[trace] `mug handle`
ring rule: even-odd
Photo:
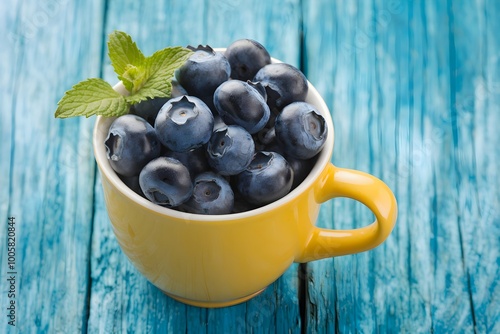
[[[337,230],[313,227],[312,235],[307,243],[301,258],[295,260],[299,262],[306,262],[325,258],[357,253],[369,250],[378,246],[387,238],[393,229],[397,218],[397,203],[394,195],[387,185],[377,178],[369,174],[359,171],[335,167],[333,164],[329,163],[325,170],[324,176],[315,194],[317,203],[322,203],[330,199],[338,197],[347,197],[363,203],[372,211],[376,219],[372,224],[360,228],[348,230]]]

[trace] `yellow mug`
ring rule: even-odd
[[[397,217],[397,204],[393,193],[382,181],[371,175],[358,171],[335,167],[330,161],[334,144],[334,128],[328,108],[316,89],[309,82],[309,92],[306,100],[317,107],[325,119],[328,127],[328,137],[325,145],[308,177],[296,188],[279,200],[263,207],[242,213],[222,215],[203,215],[186,213],[158,206],[138,195],[124,184],[110,166],[107,159],[104,143],[112,118],[97,117],[93,137],[95,158],[99,167],[107,210],[116,238],[123,251],[135,267],[154,285],[173,298],[187,304],[203,307],[222,307],[241,303],[255,296],[280,277],[293,262],[304,262],[365,251],[380,245],[391,233]],[[350,230],[334,230],[315,227],[321,203],[336,197],[348,197],[365,204],[375,215],[376,221],[366,227]],[[126,94],[122,85],[118,84],[116,90]]]

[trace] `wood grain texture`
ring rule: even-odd
[[[497,159],[491,159],[500,153],[498,125],[499,114],[500,90],[500,60],[498,50],[500,46],[500,37],[493,33],[500,28],[496,13],[500,10],[499,2],[488,1],[466,6],[452,5],[454,34],[453,38],[454,58],[452,63],[454,67],[453,108],[452,116],[455,172],[457,176],[457,192],[456,205],[460,215],[458,220],[462,249],[463,262],[470,296],[470,306],[476,330],[481,333],[493,333],[500,332],[500,196],[500,181],[493,173],[497,174],[500,166]]]
[[[205,0],[189,1],[167,0],[143,1],[94,0],[86,2],[66,0],[14,1],[0,4],[0,170],[0,309],[8,304],[6,278],[6,217],[17,217],[17,328],[8,327],[4,312],[0,312],[0,333],[241,333],[430,333],[500,333],[500,180],[498,176],[500,153],[500,34],[500,2],[493,0],[469,1],[365,1],[291,0],[281,1]],[[209,44],[220,48],[239,38],[254,38],[266,46],[273,56],[301,68],[326,100],[335,123],[335,147],[331,162],[340,167],[359,169],[379,177],[394,190],[399,206],[399,218],[394,232],[383,245],[370,252],[293,266],[277,281],[248,303],[222,309],[204,309],[187,306],[170,299],[143,278],[125,257],[117,244],[105,209],[101,185],[92,154],[91,135],[94,119],[53,119],[56,104],[66,90],[82,79],[100,76],[112,84],[117,80],[106,54],[106,37],[114,28],[130,33],[146,55],[168,45]],[[336,199],[323,204],[317,225],[339,229],[365,226],[374,218],[365,206],[348,199]]]
[[[308,76],[329,100],[336,129],[336,144],[333,163],[370,172],[384,180],[395,192],[399,205],[399,219],[392,236],[380,247],[372,252],[308,264],[309,275],[307,324],[312,332],[321,332],[327,326],[341,332],[473,332],[490,333],[498,329],[498,281],[499,277],[498,194],[490,192],[480,203],[481,189],[475,180],[479,169],[477,147],[484,149],[486,135],[492,136],[492,142],[499,142],[492,133],[480,134],[474,128],[474,118],[495,123],[500,114],[487,111],[481,104],[496,98],[491,82],[494,75],[483,72],[487,62],[498,62],[498,56],[489,55],[488,50],[498,50],[498,40],[491,40],[487,11],[494,14],[493,4],[472,3],[460,4],[419,2],[376,2],[371,6],[338,3],[333,9],[326,0],[311,6],[305,17]],[[328,226],[341,227],[361,226],[368,220],[367,210],[347,201],[334,204],[332,222]],[[320,61],[315,55],[330,54],[334,64],[316,69],[310,66]],[[457,99],[471,99],[462,111]],[[489,221],[481,219],[480,204]],[[483,141],[479,144],[472,144],[478,134]],[[487,50],[484,41],[484,36],[490,36]],[[330,208],[326,207],[323,213],[330,214]],[[487,77],[491,85],[484,86]],[[484,262],[477,254],[485,256]],[[319,45],[324,46],[318,54]],[[481,286],[475,280],[476,274]]]
[[[2,146],[0,162],[2,173],[2,188],[10,191],[6,197],[2,189],[1,230],[1,256],[2,290],[0,299],[3,311],[8,304],[5,281],[6,259],[6,216],[16,217],[17,325],[14,329],[6,323],[6,312],[2,311],[0,332],[16,331],[21,333],[66,332],[84,332],[87,326],[89,247],[92,226],[94,165],[91,144],[92,120],[78,119],[62,122],[53,118],[56,104],[64,92],[77,81],[87,77],[99,75],[101,47],[100,17],[92,29],[88,24],[102,9],[101,2],[75,3],[68,2],[30,3],[19,1],[9,3],[9,10],[2,4],[1,21],[4,26],[0,35],[2,48],[2,101],[7,102],[2,108],[2,137],[10,147]]]

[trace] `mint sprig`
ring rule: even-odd
[[[120,31],[115,31],[109,35],[108,46],[109,52],[108,54],[115,72],[129,93],[128,97],[115,92],[109,83],[99,78],[93,78],[85,80],[75,85],[72,89],[68,90],[58,103],[58,107],[54,117],[61,118],[80,116],[102,115],[107,117],[124,115],[129,112],[130,105],[148,99],[158,97],[169,97],[171,93],[171,82],[175,70],[183,64],[192,52],[188,48],[178,47],[169,47],[159,50],[149,57],[145,57],[130,36]]]
[[[145,59],[145,76],[148,79],[138,83],[140,85],[134,93],[126,97],[127,101],[133,104],[137,103],[148,98],[159,97],[169,97],[171,90],[171,80],[165,80],[165,78],[171,79],[175,70],[183,64],[187,58],[183,55],[192,53],[188,50],[181,47],[171,47],[157,51],[152,55]]]
[[[144,80],[145,72],[144,66],[145,64],[145,57],[130,36],[123,32],[119,31],[115,31],[110,34],[108,42],[108,55],[115,72],[126,88],[131,93],[137,85],[136,80]]]

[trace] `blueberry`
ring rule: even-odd
[[[259,82],[253,82],[249,80],[245,81],[256,90],[261,95],[264,100],[267,100],[267,95],[266,88]]]
[[[144,118],[147,122],[153,126],[158,113],[161,108],[170,98],[155,98],[153,99],[148,99],[140,102],[130,107],[130,113]]]
[[[278,153],[286,158],[285,156],[285,152],[282,146],[279,145],[276,138],[276,133],[274,127],[266,127],[254,135],[254,140],[256,144],[256,151],[270,151]]]
[[[199,46],[198,48],[194,48],[190,47],[194,52],[188,59],[175,73],[175,77],[180,85],[190,94],[203,100],[212,110],[213,106],[213,94],[218,86],[229,79],[230,71],[230,67],[229,63],[223,54],[215,52],[212,48]]]
[[[169,157],[174,158],[178,160],[187,167],[190,173],[192,179],[194,179],[197,175],[210,169],[206,156],[206,151],[204,147],[201,147],[190,151],[182,152],[169,151],[164,153],[163,155]]]
[[[271,63],[271,59],[267,50],[259,43],[250,39],[242,39],[234,42],[227,48],[224,54],[231,66],[231,78],[245,81],[247,80],[251,80],[260,69],[264,66]]]
[[[198,98],[191,96],[182,96],[170,100],[162,107],[155,121],[155,129],[161,143],[171,150],[178,152],[183,152],[191,150],[201,146],[208,142],[212,133],[214,120],[212,113],[206,104]]]
[[[227,180],[220,175],[210,172],[205,172],[197,176],[194,181],[193,193],[191,197],[182,207],[182,209],[190,213],[203,214],[208,214],[212,215],[217,214],[227,214],[232,212],[234,201],[234,194]]]
[[[229,125],[229,126],[217,129],[213,133],[207,146],[208,159],[209,165],[222,175],[235,175],[244,170],[250,163],[254,154],[255,148],[254,142],[250,134],[242,127],[235,125]]]
[[[259,81],[266,88],[267,96],[267,102],[270,108],[280,110],[289,104],[295,101],[304,101],[307,95],[308,89],[308,83],[306,78],[302,72],[290,64],[282,63],[273,63],[265,66],[258,71],[253,80],[254,81]]]
[[[145,198],[145,196],[140,187],[139,182],[139,177],[138,175],[130,177],[127,177],[119,175],[120,179],[132,190],[136,193]]]
[[[179,83],[174,77],[171,82],[172,86],[171,91],[171,97],[174,98],[184,95],[189,95],[188,93]]]
[[[247,202],[246,200],[242,199],[235,199],[233,208],[232,213],[239,213],[249,211],[258,208],[258,206]]]
[[[222,119],[219,115],[214,115],[214,124],[213,131],[217,130],[218,129],[223,127],[227,127],[227,125]]]
[[[147,164],[140,173],[139,178],[139,184],[145,196],[154,203],[169,208],[176,207],[189,199],[192,193],[193,187],[188,169],[177,159],[166,157],[158,157]]]
[[[249,202],[258,205],[264,205],[275,201],[285,196],[291,189],[293,182],[293,170],[287,161],[279,154],[275,152],[268,152],[262,151],[256,153],[252,161],[244,171],[237,175],[236,180],[237,188],[240,194]]]
[[[255,140],[257,145],[257,141],[260,145],[267,145],[271,144],[276,141],[276,138],[275,131],[274,127],[266,127],[254,135]]]
[[[300,159],[308,159],[313,157],[320,152],[326,141],[328,130],[324,119],[313,105],[305,102],[294,102],[283,109],[283,110],[276,120],[275,129],[278,142],[284,149],[287,155]]]
[[[161,145],[154,129],[147,121],[140,117],[135,115],[128,114],[119,117],[113,121],[108,131],[108,135],[104,143],[107,153],[108,161],[115,172],[124,176],[129,177],[138,175],[143,167],[151,160],[159,156],[161,149]]]
[[[288,157],[284,151],[284,150],[278,143],[274,142],[273,143],[266,145],[264,149],[262,150],[266,151],[270,151],[275,152],[283,156],[288,162]]]
[[[226,124],[233,125],[239,125],[246,129],[249,133],[253,134],[261,130],[268,122],[270,115],[270,111],[265,99],[254,85],[238,80],[231,80],[223,83],[217,88],[214,94],[214,104],[218,113]]]
[[[315,157],[307,160],[298,159],[288,156],[284,157],[288,162],[292,168],[294,177],[293,180],[292,189],[296,188],[301,183],[302,183],[309,174],[313,167],[316,161]]]

